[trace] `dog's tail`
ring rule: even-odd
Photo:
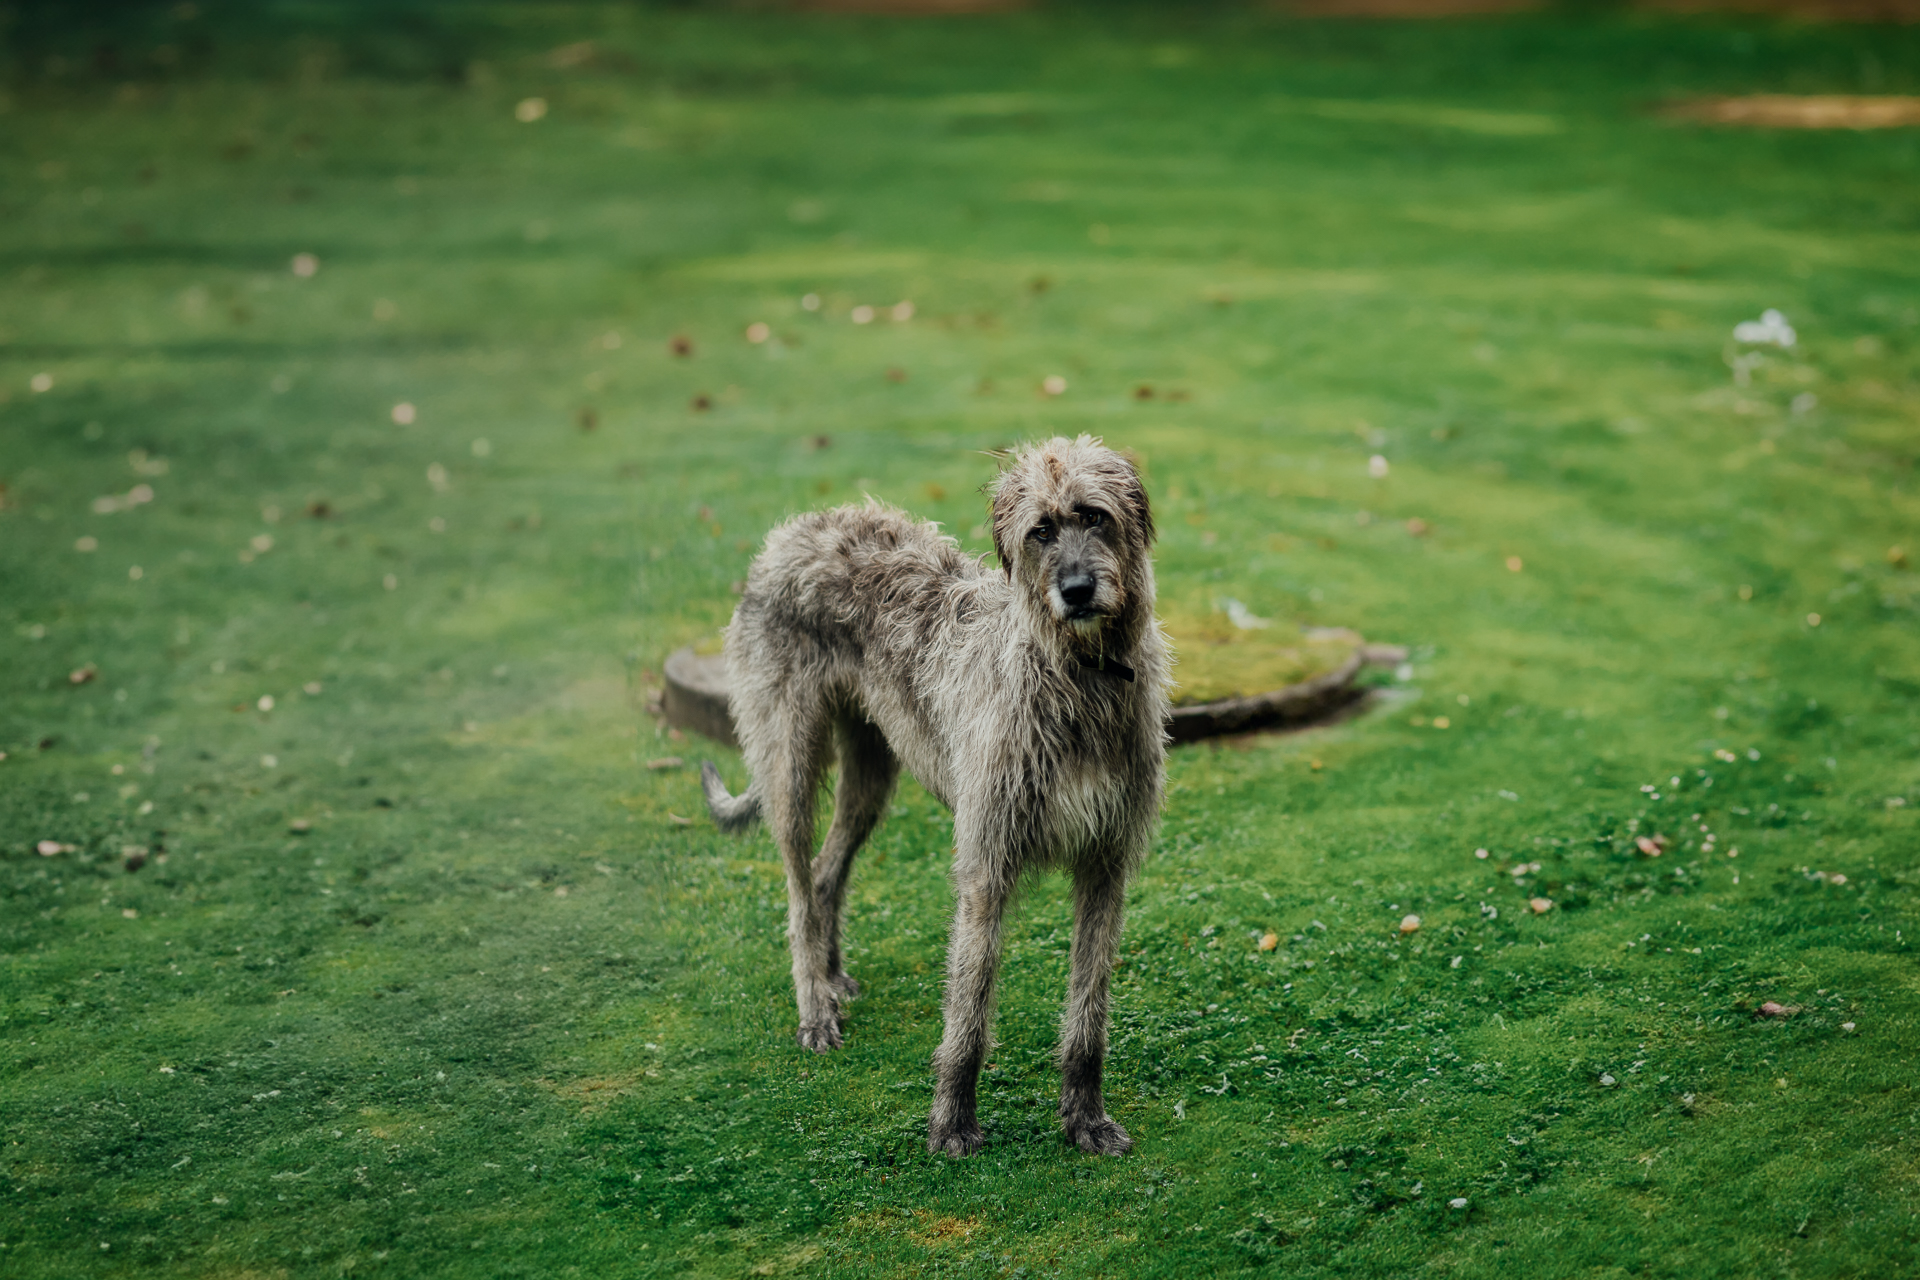
[[[742,795],[736,797],[729,794],[715,765],[710,761],[703,761],[701,768],[702,786],[712,819],[721,830],[730,833],[739,833],[750,827],[761,815],[761,797],[757,784],[750,785]]]

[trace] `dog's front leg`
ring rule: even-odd
[[[1105,1112],[1102,1081],[1108,1034],[1110,978],[1122,931],[1125,877],[1113,867],[1098,865],[1076,869],[1074,877],[1075,917],[1068,1000],[1063,1013],[1059,1058],[1062,1074],[1060,1113],[1066,1136],[1082,1150],[1093,1154],[1120,1155],[1132,1148],[1130,1135]]]
[[[1000,956],[1002,922],[1012,885],[1000,868],[968,868],[965,858],[956,869],[958,901],[950,944],[945,1005],[945,1036],[935,1056],[936,1092],[929,1123],[928,1151],[957,1156],[971,1155],[985,1143],[977,1118],[977,1077],[989,1047],[994,988]]]

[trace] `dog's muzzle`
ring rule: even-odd
[[[1097,591],[1097,581],[1092,574],[1076,574],[1060,579],[1057,589],[1066,608],[1068,621],[1079,621],[1098,616],[1093,604]]]

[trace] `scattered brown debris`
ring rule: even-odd
[[[71,685],[77,686],[89,683],[95,680],[98,674],[97,665],[89,663],[70,672],[68,679]]]
[[[1542,0],[1276,0],[1272,7],[1280,12],[1299,17],[1386,19],[1433,19],[1500,15],[1532,11],[1542,7]]]
[[[651,770],[659,770],[676,769],[684,766],[684,759],[679,756],[667,756],[659,758],[648,760],[645,767]]]
[[[711,396],[705,393],[699,393],[694,396],[691,402],[691,408],[697,412],[704,412],[711,409],[713,402]]]
[[[576,412],[576,422],[580,430],[584,432],[590,432],[596,429],[599,421],[597,411],[593,406],[584,406]]]
[[[678,357],[690,357],[694,351],[694,346],[690,338],[683,335],[677,335],[669,342],[669,348],[672,354]]]

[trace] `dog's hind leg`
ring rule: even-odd
[[[1076,869],[1074,876],[1075,921],[1071,955],[1069,997],[1063,1013],[1059,1060],[1063,1076],[1059,1112],[1067,1138],[1087,1153],[1120,1155],[1133,1145],[1124,1129],[1105,1113],[1102,1084],[1108,1032],[1110,978],[1122,932],[1125,878],[1111,867],[1096,865]]]
[[[929,1124],[928,1151],[955,1156],[970,1155],[984,1145],[984,1135],[977,1121],[977,1077],[990,1046],[994,990],[1000,958],[1003,917],[1014,887],[1008,866],[980,866],[981,860],[968,858],[963,845],[956,869],[958,900],[950,943],[945,1001],[945,1033],[934,1058],[937,1080]]]
[[[763,787],[763,812],[781,852],[786,873],[789,904],[789,937],[799,1021],[798,1040],[803,1047],[822,1053],[841,1045],[838,1006],[830,980],[828,923],[817,893],[812,868],[816,797],[830,753],[830,722],[826,708],[796,698],[787,706],[786,733],[768,759],[754,761],[756,782]]]
[[[849,999],[859,994],[859,984],[845,972],[840,943],[844,898],[854,856],[880,821],[898,777],[900,765],[880,731],[863,717],[844,713],[835,724],[839,774],[835,790],[833,818],[822,849],[812,866],[814,889],[827,931],[827,970],[831,984],[838,994]]]

